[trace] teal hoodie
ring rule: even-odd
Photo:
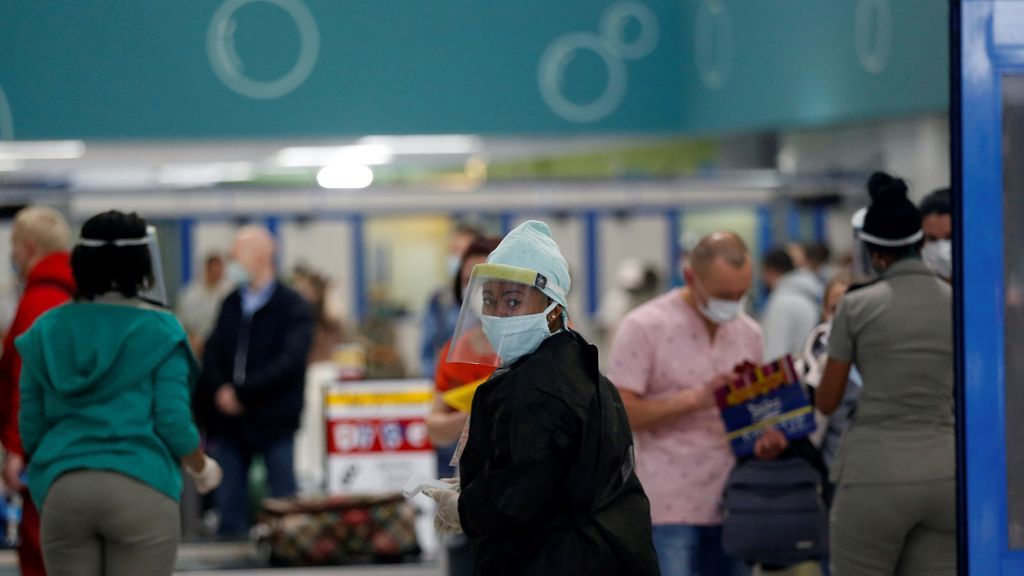
[[[37,319],[33,326],[15,342],[23,360],[21,379],[20,431],[28,460],[28,487],[35,502],[42,507],[52,483],[63,473],[81,469],[116,471],[145,483],[178,501],[182,487],[179,459],[199,447],[199,436],[191,415],[190,392],[198,371],[183,328],[172,314],[123,299],[108,298],[102,301],[73,303],[55,308]]]

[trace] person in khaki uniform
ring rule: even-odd
[[[903,575],[939,576],[956,574],[955,432],[953,398],[954,371],[953,360],[952,294],[950,286],[934,275],[919,257],[923,237],[920,213],[908,199],[904,181],[880,173],[873,175],[868,185],[872,201],[859,235],[881,277],[873,283],[850,291],[839,305],[832,330],[827,363],[816,400],[819,409],[828,415],[838,407],[854,363],[863,377],[863,388],[856,414],[844,438],[832,474],[837,490],[831,516],[831,557],[834,576]]]

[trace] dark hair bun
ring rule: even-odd
[[[94,216],[85,222],[82,228],[81,237],[89,239],[111,241],[121,239],[143,238],[146,234],[147,222],[135,213],[124,213],[116,210],[112,210]]]
[[[904,180],[892,176],[884,172],[875,172],[870,178],[867,185],[869,194],[873,203],[891,203],[907,199],[908,192],[908,188]]]

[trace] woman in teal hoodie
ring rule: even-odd
[[[80,241],[72,253],[71,264],[78,290],[75,300],[40,317],[15,343],[22,357],[20,430],[29,462],[27,483],[33,499],[42,512],[42,547],[47,570],[50,576],[120,574],[164,576],[173,572],[180,529],[179,500],[182,487],[180,464],[194,477],[201,492],[211,491],[220,481],[220,467],[203,452],[190,409],[190,392],[198,372],[183,328],[171,313],[139,296],[154,283],[146,221],[136,215],[111,211],[93,217],[83,225]]]

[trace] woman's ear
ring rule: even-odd
[[[559,304],[548,314],[547,319],[549,331],[553,333],[557,331],[565,328],[563,320],[563,313],[564,309],[562,305]]]

